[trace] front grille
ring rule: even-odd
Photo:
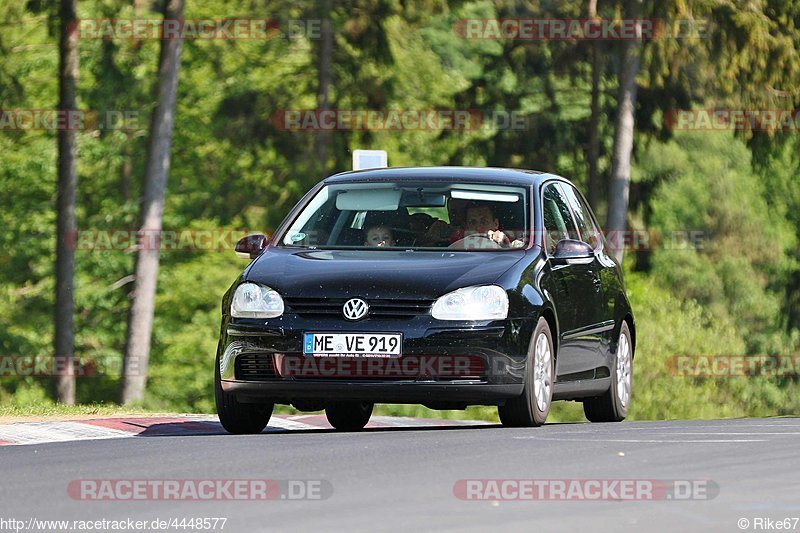
[[[369,306],[368,317],[377,318],[408,318],[428,314],[434,302],[433,300],[409,299],[365,299]],[[343,306],[348,299],[297,298],[286,298],[285,302],[290,311],[304,317],[320,317],[324,316],[335,317],[343,317]]]
[[[263,353],[243,353],[236,357],[235,364],[235,371],[236,379],[253,381],[268,380],[276,377],[273,362],[273,358],[271,354]]]

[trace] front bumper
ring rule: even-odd
[[[522,394],[523,384],[493,384],[482,382],[441,381],[437,382],[410,382],[388,381],[382,382],[285,380],[276,382],[222,381],[223,391],[236,394],[237,398],[244,403],[262,401],[274,403],[297,404],[312,401],[341,400],[360,400],[375,403],[410,403],[434,406],[455,404],[464,405],[493,405]]]
[[[235,394],[241,401],[267,401],[278,403],[320,402],[330,399],[371,401],[376,403],[469,404],[497,404],[522,394],[525,360],[533,324],[528,319],[464,323],[438,321],[427,315],[402,320],[370,319],[359,322],[346,322],[340,319],[307,319],[294,314],[270,320],[238,319],[232,321],[224,317],[220,340],[219,357],[221,383],[224,391]],[[368,371],[354,371],[354,361],[333,361],[326,371],[316,372],[323,367],[302,355],[302,340],[304,332],[399,332],[403,334],[403,356],[398,359],[365,364]],[[313,372],[297,372],[298,365],[313,368]],[[467,366],[458,366],[467,360]]]

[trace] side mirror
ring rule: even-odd
[[[589,258],[593,255],[594,251],[590,245],[582,241],[569,239],[563,239],[558,242],[554,254],[554,258],[561,259],[578,259]]]
[[[238,241],[235,247],[235,252],[241,257],[248,257],[252,259],[258,256],[267,246],[267,239],[265,235],[261,234],[253,234],[255,235],[250,235],[243,238]]]

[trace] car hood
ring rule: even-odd
[[[269,248],[250,267],[245,276],[247,280],[267,285],[287,297],[301,297],[340,298],[349,296],[368,298],[408,298],[433,299],[458,288],[474,285],[490,284],[525,256],[525,251],[489,252],[451,252],[367,250],[299,250]]]

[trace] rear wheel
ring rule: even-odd
[[[366,402],[353,401],[332,402],[326,406],[326,417],[329,422],[336,430],[343,431],[357,431],[363,429],[370,419],[373,409],[374,404]]]
[[[274,404],[270,403],[240,403],[234,395],[226,392],[222,389],[219,366],[219,359],[218,357],[215,372],[215,399],[218,416],[221,424],[226,431],[233,434],[260,434],[267,425],[272,413]]]
[[[633,360],[633,348],[630,331],[627,323],[623,322],[621,327],[615,355],[615,362],[611,370],[611,385],[608,391],[601,396],[584,400],[584,411],[587,419],[592,422],[618,422],[624,420],[627,414],[630,403],[632,387]]]
[[[532,427],[544,424],[548,415],[552,401],[554,379],[555,357],[551,332],[548,323],[544,318],[540,318],[533,335],[527,358],[524,382],[524,391],[520,397],[507,400],[505,404],[498,407],[499,418],[504,426],[515,427]]]

